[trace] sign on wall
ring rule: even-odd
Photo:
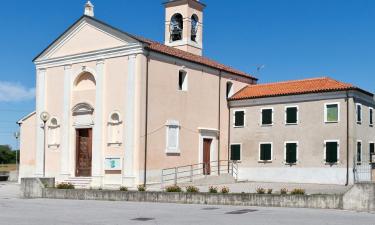
[[[121,158],[119,157],[109,157],[105,158],[105,170],[119,170],[123,169],[121,167]]]

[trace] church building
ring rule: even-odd
[[[215,169],[220,173],[221,162],[229,168],[231,161],[236,163],[236,178],[243,180],[345,184],[354,182],[353,170],[360,161],[353,161],[358,155],[357,136],[361,141],[361,155],[374,153],[375,132],[373,126],[373,94],[350,85],[327,78],[271,84],[257,84],[257,78],[247,73],[204,57],[203,50],[205,4],[197,0],[170,0],[165,3],[165,40],[163,44],[122,31],[94,17],[94,5],[89,1],[85,4],[84,15],[75,22],[33,60],[36,67],[36,110],[19,121],[21,136],[21,150],[20,177],[55,177],[57,182],[82,182],[91,187],[116,186],[134,187],[138,185],[160,183],[164,169],[184,166],[203,165],[202,174],[211,175]],[[359,124],[359,104],[363,113]],[[356,115],[358,120],[348,119]]]

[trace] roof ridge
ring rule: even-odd
[[[253,87],[256,86],[258,87],[259,86],[274,85],[279,84],[286,84],[299,82],[306,81],[323,80],[327,79],[328,80],[336,81],[337,82],[342,83],[344,82],[339,81],[327,76],[322,76],[324,77],[316,77],[303,79],[291,80],[275,82],[268,83],[264,83],[253,85],[249,85],[250,87],[253,86]],[[345,84],[349,84],[350,83],[343,83]]]

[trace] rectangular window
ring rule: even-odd
[[[297,162],[297,151],[298,146],[297,142],[289,142],[285,144],[285,160],[286,164],[296,164]]]
[[[334,164],[338,162],[339,154],[339,142],[337,141],[328,141],[326,142],[325,143],[325,162],[330,164]]]
[[[362,122],[362,105],[360,104],[356,104],[356,115],[357,123],[361,124]]]
[[[373,162],[372,158],[375,153],[375,144],[374,143],[370,143],[369,146],[370,161],[371,162]]]
[[[231,148],[230,160],[235,161],[240,161],[241,159],[241,145],[239,144],[232,144],[230,150]]]
[[[298,122],[298,107],[294,106],[292,107],[286,107],[286,124],[297,124]]]
[[[361,141],[357,141],[357,153],[356,158],[357,164],[360,164],[362,161],[362,143]]]
[[[272,143],[261,143],[260,146],[260,153],[259,160],[262,161],[272,161]]]
[[[262,109],[262,125],[272,125],[273,123],[273,110],[272,108],[270,109]]]
[[[227,82],[226,87],[226,97],[228,98],[232,97],[233,93],[233,83],[231,82]]]
[[[180,153],[179,146],[179,131],[180,127],[178,122],[176,121],[168,121],[166,125],[167,127],[166,141],[167,143],[166,149],[166,153]]]
[[[239,111],[234,111],[234,127],[244,127],[245,123],[245,111],[243,110],[237,110]]]
[[[326,104],[325,107],[325,122],[328,123],[334,123],[339,122],[339,104],[337,103],[333,103],[331,104]]]
[[[373,126],[374,122],[373,124],[373,110],[374,112],[373,108],[370,108],[369,111],[369,116],[370,126]]]
[[[187,91],[187,73],[184,71],[179,71],[179,81],[178,86],[179,84],[179,90],[186,91]]]

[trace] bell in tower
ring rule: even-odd
[[[166,11],[165,38],[165,44],[169,46],[173,47],[198,55],[202,55],[203,45],[203,12],[205,5],[197,0],[171,0],[165,3],[164,3]]]

